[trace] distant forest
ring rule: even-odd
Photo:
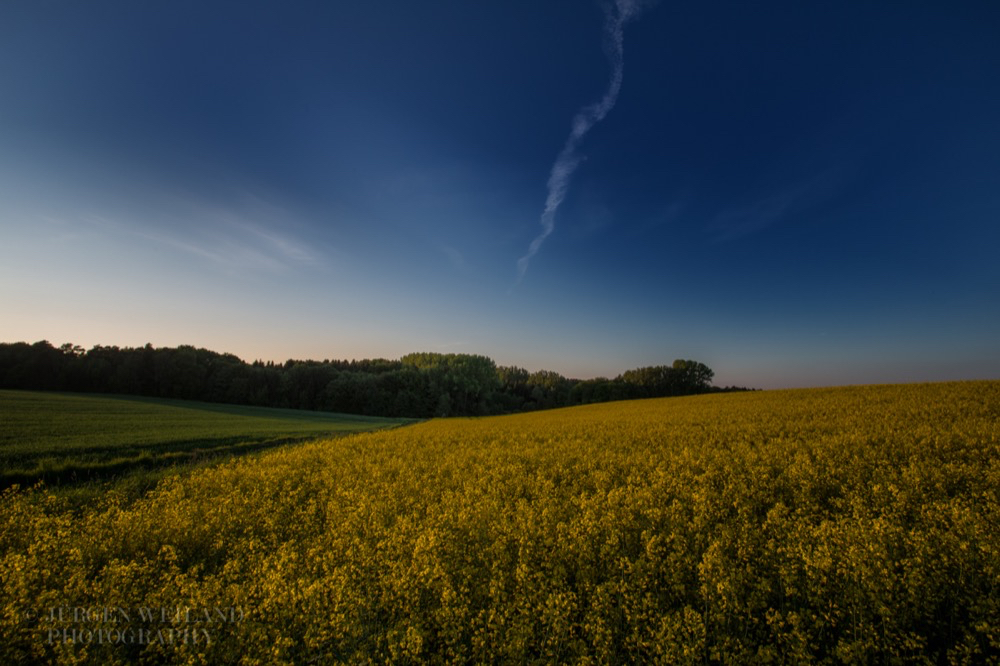
[[[520,367],[498,366],[487,356],[464,354],[413,353],[396,360],[325,361],[245,362],[238,357],[189,346],[124,348],[96,346],[89,350],[68,343],[58,347],[44,341],[33,343],[0,343],[0,388],[121,394],[236,404],[339,412],[374,416],[427,417],[502,414],[616,400],[744,390],[738,387],[712,387],[713,371],[699,361],[677,360],[671,365],[632,369],[613,379],[570,380],[553,371],[530,372]]]

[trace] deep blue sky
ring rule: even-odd
[[[1000,4],[993,2],[659,2],[624,25],[621,89],[607,115],[584,134],[553,229],[520,279],[517,263],[540,233],[549,177],[580,109],[603,99],[616,68],[601,2],[573,1],[290,3],[10,1],[0,10],[0,339],[126,345],[194,344],[251,359],[397,357],[410,351],[479,352],[499,362],[586,378],[691,357],[716,369],[716,383],[766,387],[1000,377]]]

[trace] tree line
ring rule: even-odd
[[[712,386],[713,371],[699,361],[677,360],[671,365],[632,369],[613,379],[572,380],[550,370],[532,372],[516,366],[499,366],[487,356],[467,354],[412,353],[397,360],[289,360],[282,364],[258,361],[249,364],[236,356],[188,346],[154,348],[150,343],[143,347],[96,346],[88,350],[69,343],[56,347],[47,341],[0,343],[0,388],[106,393],[348,413],[377,416],[426,417],[502,414],[616,400],[683,395],[746,389],[734,387],[720,388]]]

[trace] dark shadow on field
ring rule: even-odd
[[[290,443],[346,436],[355,432],[335,431],[324,432],[320,431],[292,435],[276,436],[238,436],[191,439],[184,438],[170,441],[159,441],[141,445],[103,445],[84,447],[74,447],[67,449],[67,455],[85,460],[78,461],[78,466],[85,466],[125,459],[133,459],[144,456],[157,458],[183,452],[220,450],[231,447],[238,447],[273,442]],[[26,469],[47,459],[52,459],[56,453],[50,450],[45,450],[37,454],[22,454],[15,460],[6,461],[7,466]]]
[[[312,423],[330,421],[376,425],[380,426],[416,422],[420,419],[370,416],[332,412],[324,412],[299,409],[290,409],[192,401],[166,398],[112,394],[81,394],[84,395],[189,410],[203,411],[237,416],[267,419],[294,420]]]
[[[85,452],[98,453],[106,451],[115,454],[114,458],[103,461],[99,459],[88,462],[69,462],[50,469],[30,470],[24,469],[0,472],[0,490],[15,485],[25,488],[33,486],[39,482],[52,486],[58,486],[107,480],[131,473],[199,463],[246,455],[275,447],[348,435],[354,433],[334,432],[330,433],[312,433],[301,436],[256,440],[232,438],[192,440],[158,443],[147,448],[95,447],[91,449],[75,450],[74,455]]]

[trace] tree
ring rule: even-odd
[[[683,389],[685,393],[698,393],[708,391],[711,387],[711,381],[714,376],[714,372],[702,363],[691,360],[681,360],[679,359],[674,361],[672,368],[677,377],[677,384]]]
[[[174,348],[96,346],[88,351],[69,343],[56,347],[44,340],[36,343],[0,343],[0,387],[13,389],[68,390],[155,396],[262,406],[328,410],[360,414],[425,418],[437,415],[482,415],[642,397],[680,395],[710,391],[714,374],[706,365],[690,360],[675,360],[672,366],[650,366],[627,371],[615,379],[574,380],[544,369],[533,373],[516,366],[499,367],[487,356],[464,354],[413,353],[397,361],[383,359],[332,361],[245,362],[235,356],[185,345]]]
[[[639,368],[627,371],[618,378],[622,383],[632,388],[632,394],[628,397],[654,397],[684,395],[707,392],[711,387],[711,380],[714,375],[713,371],[703,364],[695,361],[676,359],[671,366],[655,366]]]

